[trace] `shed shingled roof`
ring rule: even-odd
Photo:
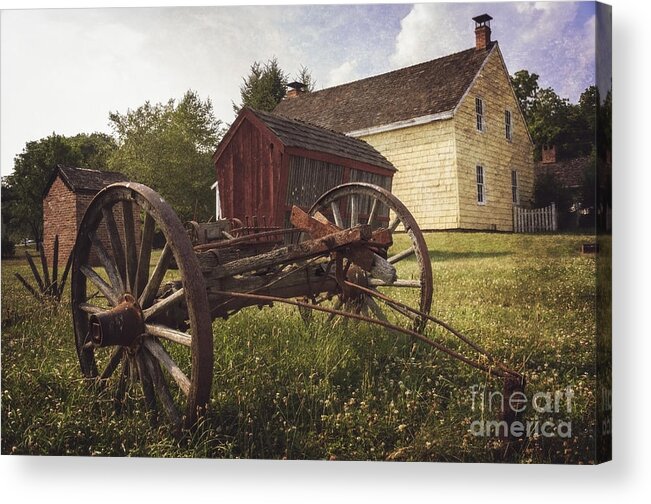
[[[393,171],[397,170],[387,159],[368,143],[362,140],[347,136],[341,133],[316,126],[307,122],[283,117],[253,109],[246,108],[266,125],[279,139],[285,146],[301,148],[309,150],[328,153],[380,167]]]
[[[112,183],[130,181],[128,177],[120,173],[96,170],[58,165],[46,187],[44,193],[45,197],[56,177],[60,175],[65,184],[74,192],[80,192],[95,193]]]
[[[473,48],[423,63],[341,85],[283,100],[274,108],[274,113],[295,119],[305,120],[323,127],[342,132],[350,132],[394,123],[453,110],[460,101],[480,70],[485,60],[497,43],[492,41],[486,49],[478,50]]]

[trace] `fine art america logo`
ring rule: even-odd
[[[498,391],[489,391],[478,385],[473,385],[470,389],[472,397],[472,410],[482,412],[482,420],[474,420],[470,425],[469,431],[477,437],[511,437],[515,438],[532,437],[553,437],[570,438],[572,434],[572,421],[566,419],[572,411],[572,402],[574,393],[571,387],[550,392],[537,392],[530,397],[521,391],[515,391],[507,395]],[[526,411],[534,412],[531,419],[521,420]],[[490,418],[496,412],[501,419],[483,419],[485,411]]]

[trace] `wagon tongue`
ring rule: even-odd
[[[89,318],[91,342],[96,346],[102,347],[118,345],[123,346],[130,346],[141,335],[145,332],[144,320],[141,308],[133,296],[129,294],[125,294],[121,303],[117,305],[110,310],[102,313],[94,314]]]

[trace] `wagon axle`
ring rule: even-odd
[[[113,346],[131,346],[136,340],[140,336],[145,333],[145,326],[143,313],[135,298],[131,294],[125,293],[121,302],[110,310],[96,314],[92,314],[89,318],[89,330],[90,340],[94,346],[100,347]]]

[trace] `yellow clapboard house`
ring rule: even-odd
[[[528,206],[532,200],[534,176],[533,145],[510,80],[498,43],[491,40],[490,15],[475,16],[475,47],[431,61],[311,93],[303,92],[298,84],[275,109],[273,113],[308,122],[364,140],[374,147],[396,167],[392,190],[412,212],[423,230],[463,229],[513,231],[513,205]]]

